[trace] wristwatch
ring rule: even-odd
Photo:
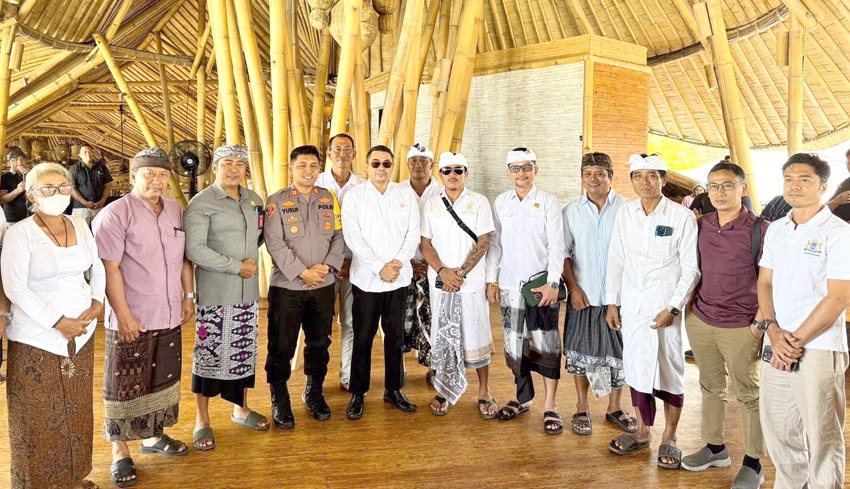
[[[667,309],[673,317],[677,317],[680,313],[680,310],[674,307],[668,307]]]
[[[5,317],[9,323],[10,321],[11,323],[13,316],[13,315],[11,312],[7,311],[0,311],[0,316]]]
[[[195,292],[190,292],[188,293],[182,293],[181,299],[190,299],[195,300],[197,297]]]
[[[548,284],[551,288],[555,289],[559,289],[560,284],[557,282],[549,282]]]
[[[756,322],[756,326],[757,330],[764,332],[766,332],[770,325],[771,324],[776,324],[776,323],[775,319],[764,319],[764,320]]]
[[[329,265],[328,268],[329,268],[329,272],[331,275],[335,275],[339,273],[339,269],[338,271],[335,267]]]

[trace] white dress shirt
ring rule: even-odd
[[[565,254],[571,261],[573,271],[576,282],[585,294],[591,306],[605,306],[605,285],[608,254],[616,216],[620,208],[629,201],[611,189],[601,212],[593,202],[589,200],[586,194],[564,207],[563,212]]]
[[[442,200],[445,190],[439,194],[431,196],[422,206],[422,220],[421,233],[423,238],[429,238],[433,247],[445,267],[452,268],[461,267],[476,244],[465,231],[461,229],[446,208]],[[482,195],[464,188],[460,195],[452,205],[457,214],[476,236],[480,237],[495,230],[489,201]],[[474,268],[467,274],[461,287],[458,292],[463,293],[474,292],[485,287],[485,259],[482,258]],[[437,275],[435,269],[429,267],[428,274],[430,284],[434,284]]]
[[[365,292],[385,292],[408,286],[412,279],[412,267],[410,262],[420,242],[420,220],[418,203],[414,192],[391,181],[382,195],[371,182],[348,190],[345,203],[342,208],[343,236],[353,255],[350,270],[350,282]],[[394,259],[403,263],[398,277],[393,283],[384,282],[379,275],[383,267]]]
[[[344,186],[340,187],[332,173],[332,169],[329,169],[319,174],[315,185],[332,191],[335,195],[341,207],[343,203],[343,196],[351,189],[366,182],[367,181],[350,171],[350,177]],[[344,238],[345,243],[344,256],[345,259],[351,259],[352,255],[351,250]]]
[[[609,251],[606,279],[606,304],[622,303],[622,308],[637,313],[655,315],[670,306],[683,311],[698,281],[700,275],[698,263],[696,218],[691,211],[663,197],[651,214],[646,215],[639,199],[622,206],[616,218]],[[672,228],[670,236],[659,236],[658,228],[662,226]]]
[[[496,197],[493,208],[494,231],[486,258],[486,282],[490,283],[498,281],[500,288],[515,291],[520,290],[520,283],[526,281],[533,275],[547,270],[547,282],[558,282],[561,276],[564,260],[564,242],[563,221],[557,199],[552,195],[533,186],[524,199],[520,200],[514,188]]]
[[[440,194],[444,190],[444,186],[438,182],[436,178],[432,176],[422,195],[420,197],[413,189],[409,179],[400,182],[401,186],[409,188],[414,191],[420,207],[420,212],[422,206],[431,196]],[[413,260],[418,261],[423,261],[424,259],[418,246]]]
[[[12,304],[11,309],[13,320],[7,325],[6,334],[10,340],[36,347],[60,356],[68,357],[68,340],[54,326],[62,317],[75,318],[91,306],[92,299],[104,302],[105,288],[105,271],[98,254],[94,238],[86,225],[80,226],[76,219],[70,219],[76,232],[77,245],[59,248],[38,225],[31,216],[15,224],[6,232],[0,262],[4,289]],[[83,348],[94,332],[97,322],[95,318],[86,328],[86,333],[74,339],[76,352]],[[92,268],[90,283],[86,283],[83,273]]]
[[[797,225],[791,220],[794,210],[771,225],[765,234],[763,252],[759,266],[773,270],[773,284],[772,291],[776,316],[779,327],[792,333],[798,329],[827,294],[827,280],[850,280],[850,225],[831,213],[830,209],[825,206],[806,223]],[[845,324],[845,312],[842,312],[829,328],[806,344],[805,348],[844,352],[848,351]]]

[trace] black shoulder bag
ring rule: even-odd
[[[453,206],[445,196],[442,196],[441,199],[446,209],[453,218],[459,227],[468,234],[473,241],[477,244],[478,242],[478,237],[462,220],[457,214],[453,208]],[[438,273],[435,282],[435,287],[442,290],[443,282]]]

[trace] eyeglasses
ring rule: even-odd
[[[376,169],[381,167],[382,166],[387,169],[391,168],[394,164],[390,161],[383,161],[383,162],[376,160],[374,160],[370,162],[371,167]]]
[[[732,191],[736,186],[741,184],[743,182],[725,182],[720,184],[715,183],[711,183],[706,185],[706,189],[710,192],[716,192],[721,188],[725,191]]]
[[[519,173],[521,169],[524,172],[530,172],[534,170],[535,165],[531,164],[527,164],[523,165],[518,165],[514,166],[510,165],[508,167],[510,172],[513,173]]]
[[[332,148],[331,147],[331,152],[338,154],[342,153],[343,154],[348,154],[352,153],[354,149],[351,147],[341,147],[337,146]]]
[[[446,167],[440,169],[440,173],[443,175],[449,175],[453,172],[457,175],[461,175],[465,173],[467,168],[463,167]]]
[[[50,186],[46,186],[35,189],[39,191],[43,196],[48,197],[53,196],[57,190],[63,195],[69,195],[73,189],[73,186],[69,184],[65,184],[58,187]]]

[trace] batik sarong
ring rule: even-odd
[[[621,332],[609,329],[606,320],[607,306],[591,306],[583,310],[575,310],[569,302],[565,322],[564,347],[567,372],[574,375],[586,376],[596,399],[609,395],[613,388],[622,388],[625,384],[625,374],[623,364],[623,342]]]
[[[172,329],[143,332],[137,339],[131,342],[120,341],[117,331],[106,329],[104,381],[104,438],[108,441],[126,441],[160,437],[166,428],[177,423],[179,410],[182,353],[181,326]]]
[[[560,379],[561,341],[558,322],[560,305],[558,302],[546,307],[529,307],[520,291],[500,290],[501,299],[500,303],[503,322],[506,365],[517,375],[524,374],[520,366],[525,366],[528,370],[535,371],[547,378]]]
[[[429,367],[431,363],[431,346],[430,342],[431,314],[428,280],[427,276],[420,279],[414,279],[409,286],[408,291],[404,325],[404,352],[417,349],[417,359],[420,365]]]

